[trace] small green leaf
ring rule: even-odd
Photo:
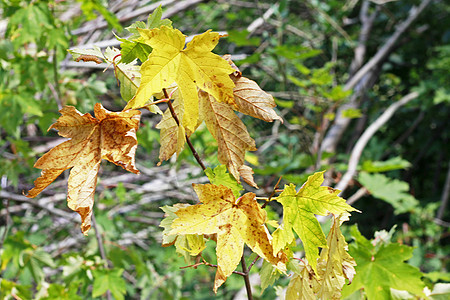
[[[269,285],[273,285],[275,281],[279,278],[282,273],[270,263],[264,260],[260,271],[261,285],[261,290],[264,291]]]
[[[152,13],[148,16],[147,24],[141,21],[137,21],[130,26],[126,28],[132,35],[127,38],[120,38],[116,36],[117,39],[122,42],[121,47],[121,62],[127,64],[133,62],[136,58],[143,62],[147,60],[149,54],[151,53],[152,49],[150,46],[144,43],[139,39],[141,36],[138,29],[149,29],[158,28],[164,25],[165,26],[172,28],[172,22],[168,19],[162,19],[162,10],[161,5]]]
[[[107,7],[106,7],[101,3],[104,1],[94,0],[78,0],[78,2],[81,2],[81,8],[86,17],[91,20],[97,18],[97,15],[93,12],[95,11],[99,12],[104,18],[107,21],[108,25],[112,27],[117,30],[121,31],[122,27],[117,16],[110,12]]]
[[[149,16],[147,20],[147,29],[149,29],[158,28],[162,26],[166,26],[172,28],[172,21],[168,19],[162,19],[162,9],[161,5],[156,9],[155,9],[153,13],[149,15]]]
[[[229,30],[228,33],[228,40],[232,43],[236,44],[238,46],[258,46],[261,42],[259,38],[255,37],[248,38],[249,32],[246,30],[239,31],[237,30]]]
[[[142,62],[146,61],[148,57],[148,56],[151,52],[152,48],[146,44],[134,41],[126,41],[121,44],[121,59],[120,61],[125,64],[131,63],[132,62],[137,58]]]
[[[113,270],[105,269],[93,269],[94,281],[92,291],[92,297],[98,297],[104,294],[109,290],[114,298],[118,300],[123,300],[126,292],[126,283],[122,277],[123,269],[111,269]]]
[[[359,118],[363,115],[362,114],[360,109],[351,108],[347,108],[349,109],[345,109],[342,113],[342,116],[345,118],[352,119]]]
[[[282,193],[275,199],[283,205],[283,219],[284,223],[273,233],[273,243],[274,253],[276,253],[292,241],[294,237],[292,231],[295,231],[302,241],[305,251],[306,258],[316,273],[317,260],[319,257],[319,247],[323,248],[327,247],[327,241],[320,225],[315,216],[316,215],[326,216],[330,213],[337,215],[345,212],[356,211],[356,209],[348,205],[344,199],[338,196],[340,191],[329,187],[320,186],[324,182],[323,172],[318,172],[308,177],[308,180],[298,192],[295,189],[295,184],[286,185]]]
[[[339,85],[338,86],[334,86],[330,92],[328,93],[324,93],[324,96],[334,101],[339,101],[344,99],[351,95],[352,91],[350,90],[343,90],[343,86]],[[361,113],[359,109],[351,109],[351,108],[344,111],[344,114],[347,112],[350,116],[354,116],[352,118],[356,118],[361,116]],[[347,116],[345,114],[344,117],[351,118]]]
[[[304,75],[309,75],[311,72],[311,70],[304,65],[300,63],[296,63],[295,65],[294,63],[295,68],[301,73]]]
[[[296,101],[281,100],[277,98],[275,98],[275,103],[276,101],[277,106],[279,106],[283,108],[292,108],[294,106],[295,102]]]
[[[240,191],[244,190],[243,189],[242,185],[238,183],[234,177],[230,174],[228,173],[225,165],[218,165],[213,171],[211,168],[207,168],[205,171],[206,174],[211,183],[215,185],[223,185],[229,188],[233,191],[234,196],[237,198],[240,196]]]

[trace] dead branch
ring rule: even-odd
[[[351,153],[348,165],[347,171],[337,185],[336,188],[341,191],[341,195],[346,189],[350,181],[356,173],[359,160],[364,149],[368,142],[380,127],[384,125],[393,115],[397,109],[411,101],[420,95],[416,92],[412,92],[402,98],[398,101],[390,105],[381,116],[376,119],[365,131],[361,136],[355,145]]]

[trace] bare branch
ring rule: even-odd
[[[393,50],[399,39],[424,10],[431,2],[433,0],[424,0],[418,7],[414,7],[410,9],[409,15],[407,19],[399,25],[394,33],[370,60],[346,83],[345,87],[346,91],[352,89],[364,76],[368,72],[388,56]]]
[[[382,66],[383,61],[392,53],[397,45],[400,38],[430,3],[433,0],[424,0],[419,7],[411,7],[408,18],[397,26],[396,30],[386,42],[370,60],[361,68],[357,71],[351,69],[357,67],[357,63],[353,63],[349,73],[357,72],[351,77],[344,87],[347,90],[354,89],[354,92],[349,101],[340,107],[337,112],[333,125],[329,129],[322,142],[320,152],[334,152],[345,130],[350,123],[350,119],[343,117],[342,112],[350,108],[358,108],[360,104],[356,101],[374,84],[377,79]],[[368,36],[364,35],[370,33],[370,19],[375,16],[367,17],[364,12],[365,8],[363,5],[360,17],[363,24],[360,37],[360,43],[355,50],[355,59],[360,60],[360,56],[365,53],[362,44]]]
[[[393,115],[397,109],[419,96],[418,92],[413,92],[403,97],[403,98],[398,101],[390,105],[380,117],[368,127],[358,140],[353,149],[350,157],[347,171],[335,188],[341,191],[340,195],[344,192],[353,176],[355,175],[360,158],[363,151],[368,142],[380,127],[384,125]]]
[[[69,213],[57,208],[51,207],[45,206],[47,205],[42,204],[44,198],[39,201],[33,200],[28,198],[24,196],[14,194],[1,190],[0,193],[0,198],[2,198],[12,200],[18,202],[26,203],[43,209],[55,215],[71,221],[74,222],[79,222],[79,221],[74,214]]]
[[[368,190],[364,187],[361,187],[357,192],[347,199],[347,204],[351,205],[357,201],[362,197],[367,194]]]
[[[441,198],[441,204],[438,211],[436,218],[440,220],[443,218],[448,201],[449,196],[450,192],[450,161],[449,164],[446,179],[443,191]]]

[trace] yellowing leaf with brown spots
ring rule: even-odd
[[[209,31],[197,36],[184,48],[185,42],[185,37],[179,30],[170,28],[166,26],[154,29],[139,29],[143,41],[154,49],[141,67],[141,83],[134,98],[129,101],[126,108],[138,108],[143,106],[150,98],[154,94],[176,82],[184,102],[185,116],[183,120],[183,125],[192,132],[197,123],[198,113],[198,100],[197,87],[207,92],[220,101],[228,103],[234,103],[233,90],[234,84],[228,75],[235,71],[223,58],[211,52],[218,42],[220,37],[219,33]]]
[[[252,172],[248,167],[244,167],[245,155],[245,151],[256,151],[255,141],[250,136],[244,124],[235,113],[230,105],[226,103],[217,102],[212,96],[203,92],[199,92],[201,105],[200,110],[203,116],[208,129],[218,143],[218,158],[220,163],[226,165],[229,171],[238,182],[240,182],[240,175],[244,178],[246,182],[256,187],[256,185],[253,181]]]
[[[101,159],[106,159],[130,172],[139,173],[135,166],[135,153],[137,145],[136,135],[141,113],[135,109],[121,112],[111,112],[103,108],[101,104],[97,103],[94,108],[95,118],[88,113],[82,114],[72,106],[66,106],[60,110],[61,116],[49,129],[57,129],[59,135],[70,139],[55,147],[45,154],[33,166],[42,170],[41,176],[34,181],[35,187],[29,191],[27,197],[35,197],[61,174],[64,170],[72,168],[70,172],[68,183],[68,195],[67,199],[69,208],[79,213],[82,221],[81,230],[86,235],[91,225],[91,217],[98,172]]]
[[[276,106],[273,96],[262,90],[256,82],[245,77],[239,76],[239,77],[232,75],[231,77],[236,86],[233,91],[236,105],[236,110],[250,116],[269,122],[276,120],[283,121],[281,117],[277,115],[273,108]]]
[[[192,184],[200,200],[199,204],[181,208],[174,213],[179,217],[173,221],[169,235],[192,234],[217,234],[217,243],[216,250],[218,266],[215,279],[214,291],[223,284],[236,268],[240,261],[243,251],[244,243],[248,245],[252,250],[282,271],[286,270],[285,264],[287,260],[286,255],[281,251],[274,255],[271,240],[271,236],[264,225],[266,221],[266,214],[256,201],[254,193],[247,193],[236,200],[232,190],[222,185],[203,184]]]

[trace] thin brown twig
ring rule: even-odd
[[[187,143],[189,147],[195,158],[203,170],[206,170],[206,168],[199,155],[195,149],[188,136],[186,135],[185,135]],[[181,126],[178,118],[174,109],[171,100],[170,102],[170,97],[166,89],[164,88],[163,87],[163,92],[166,99],[169,99],[169,101],[167,101],[169,109],[177,125],[177,126]]]
[[[256,262],[260,259],[260,258],[259,254],[252,262],[248,267],[246,273],[249,274],[251,269]]]
[[[247,270],[244,254],[243,254],[241,258],[241,261],[242,269],[244,273],[243,278],[244,276],[245,285],[248,299],[251,300],[253,299],[252,293],[250,280],[249,278],[249,274]]]
[[[207,262],[203,259],[203,262],[196,263],[191,265],[180,267],[178,268],[182,269],[191,268],[191,267],[195,268],[201,265],[204,265],[209,267],[218,268],[218,266],[213,264],[211,264]],[[244,277],[246,276],[246,272],[234,271],[231,273],[236,274]]]
[[[98,229],[94,213],[92,213],[91,220],[92,220],[92,224],[94,228],[96,237],[98,244],[99,249],[101,257],[105,262],[105,267],[110,268],[111,266],[106,256],[106,253],[104,247],[102,238]]]
[[[265,208],[275,194],[275,193],[279,191],[278,189],[277,189],[280,182],[282,178],[282,176],[280,176],[280,177],[273,189],[272,193],[270,195],[266,201],[262,206],[262,208]]]

